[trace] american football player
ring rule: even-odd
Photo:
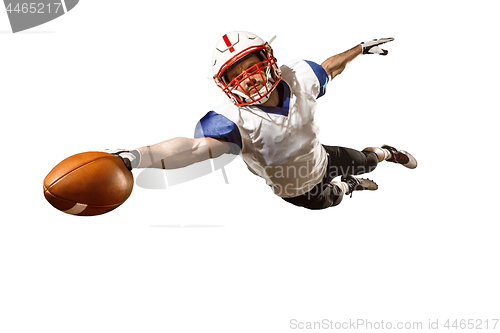
[[[415,158],[408,152],[386,145],[378,147],[368,147],[360,151],[349,148],[322,144],[318,139],[319,127],[314,118],[318,99],[325,94],[328,83],[343,72],[349,62],[363,54],[388,55],[387,51],[379,46],[390,41],[394,38],[382,38],[359,44],[344,52],[330,57],[320,64],[307,60],[291,60],[279,66],[269,43],[252,33],[244,31],[232,31],[222,36],[215,46],[212,59],[213,79],[229,100],[213,108],[196,125],[193,138],[175,138],[149,146],[138,148],[134,150],[116,152],[131,169],[148,167],[168,169],[179,168],[224,154],[239,154],[251,172],[262,178],[277,196],[292,204],[310,209],[322,209],[338,205],[344,196],[360,190],[375,190],[379,187],[371,180],[354,176],[373,171],[381,161],[389,161],[414,170],[417,165]]]

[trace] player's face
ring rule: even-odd
[[[263,61],[256,56],[250,56],[250,57],[230,67],[227,72],[227,78],[230,86],[235,86],[238,91],[245,93],[251,96],[259,91],[265,84],[264,79],[259,69],[258,64]],[[236,80],[233,82],[234,79],[238,79]]]

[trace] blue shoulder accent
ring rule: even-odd
[[[209,137],[232,143],[238,146],[239,150],[231,144],[231,149],[229,153],[237,155],[239,154],[242,147],[242,141],[240,132],[236,124],[224,116],[211,110],[200,120],[196,126],[194,136],[196,138],[205,137]]]
[[[326,87],[329,81],[329,79],[328,75],[323,67],[314,62],[305,60],[306,63],[311,67],[318,79],[320,84],[320,92],[317,97],[318,98],[324,95],[326,91]]]

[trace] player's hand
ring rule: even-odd
[[[126,166],[130,171],[132,170],[133,166],[137,166],[138,159],[136,155],[131,151],[123,149],[118,149],[112,150],[106,149],[104,152],[112,154],[117,156],[122,159],[122,160]]]
[[[380,39],[375,39],[368,42],[361,43],[361,44],[363,48],[362,54],[375,54],[384,55],[384,56],[388,54],[388,51],[380,48],[379,45],[389,42],[394,40],[394,38],[382,38]]]

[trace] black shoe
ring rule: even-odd
[[[341,177],[341,181],[347,183],[349,188],[348,192],[345,194],[352,196],[353,191],[370,190],[376,190],[378,189],[378,185],[373,181],[369,179],[359,178],[357,178],[351,175]]]
[[[417,167],[417,162],[415,158],[409,153],[403,150],[398,150],[395,148],[387,145],[383,145],[381,148],[389,150],[392,156],[387,160],[387,161],[395,163],[400,164],[408,168],[413,169]]]

